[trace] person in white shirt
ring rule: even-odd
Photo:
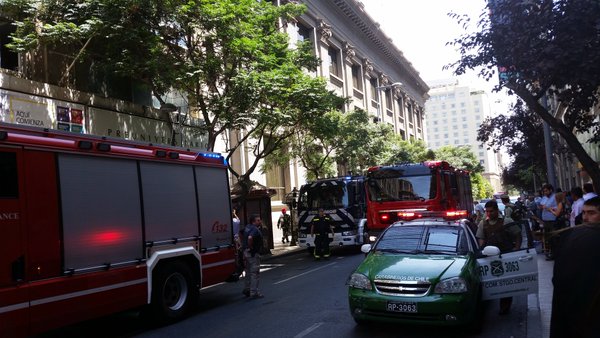
[[[585,201],[584,202],[583,195],[583,191],[581,187],[575,187],[571,189],[570,193],[573,200],[571,207],[571,211],[569,220],[570,222],[570,226],[572,227],[576,225],[576,217],[582,212],[582,208]]]
[[[598,195],[594,192],[594,188],[592,183],[585,183],[583,186],[584,195],[583,196],[583,200],[586,201],[592,198],[597,196]]]

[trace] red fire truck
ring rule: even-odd
[[[379,233],[395,221],[403,219],[413,219],[425,215],[429,212],[436,212],[445,211],[450,216],[465,218],[469,216],[473,208],[472,192],[469,172],[452,167],[447,161],[428,161],[422,163],[372,167],[368,171],[366,179],[367,193],[367,219],[369,240],[374,241]]]
[[[200,288],[227,280],[235,270],[235,259],[231,226],[231,208],[226,165],[221,155],[213,153],[196,153],[176,148],[155,146],[97,137],[0,124],[0,237],[3,243],[0,258],[0,337],[19,337],[31,335],[68,324],[129,309],[145,306],[154,317],[166,323],[179,319],[198,302]]]

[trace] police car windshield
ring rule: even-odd
[[[467,243],[464,232],[459,227],[433,226],[393,226],[384,233],[376,245],[375,249],[376,251],[421,254],[451,254],[462,253],[467,250]]]

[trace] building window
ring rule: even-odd
[[[310,37],[311,29],[301,23],[297,23],[297,40],[300,41],[310,41]]]
[[[377,87],[377,80],[375,79],[371,79],[370,82],[370,92],[371,96],[372,106],[377,107],[378,107],[379,97],[378,98]]]
[[[385,91],[385,96],[386,110],[391,111],[393,107],[392,98],[392,91],[388,89],[388,90]]]
[[[341,78],[341,68],[339,59],[339,55],[338,51],[334,48],[330,47],[328,50],[329,62],[329,68],[330,74],[335,76],[339,78],[340,76]]]
[[[354,89],[356,89],[360,91],[363,91],[363,85],[362,70],[360,65],[353,65],[352,68],[352,77],[353,85]]]

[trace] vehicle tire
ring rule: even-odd
[[[167,324],[182,319],[190,309],[197,305],[198,297],[198,290],[190,269],[187,265],[181,262],[176,262],[172,263],[167,263],[159,268],[153,276],[151,306],[154,319],[160,324]]]

